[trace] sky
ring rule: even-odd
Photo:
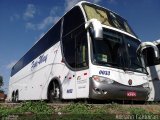
[[[9,80],[10,76],[11,67],[34,45],[60,18],[74,5],[81,0],[0,0],[0,75],[3,75],[4,83],[3,89],[7,94]],[[117,13],[126,19],[134,31],[142,41],[152,41],[160,39],[160,0],[87,0],[91,2],[98,4],[111,10]]]

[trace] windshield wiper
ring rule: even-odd
[[[146,73],[148,74],[148,73],[145,67],[142,66],[134,62],[133,63],[133,64],[145,70]]]

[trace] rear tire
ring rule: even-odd
[[[11,102],[14,102],[15,100],[15,92],[13,90],[12,95]]]
[[[15,101],[13,102],[18,103],[19,101],[19,95],[18,90],[15,95]]]
[[[50,86],[48,98],[50,103],[55,103],[60,102],[61,98],[61,92],[59,84],[56,82],[52,82],[52,85]]]

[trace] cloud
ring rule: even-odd
[[[26,9],[23,15],[23,18],[26,20],[33,18],[34,18],[35,12],[36,14],[36,9],[34,5],[32,4],[28,4]]]
[[[50,13],[51,16],[55,16],[56,15],[59,10],[60,12],[60,8],[58,6],[54,6],[56,7],[51,8]]]
[[[45,28],[49,25],[55,23],[55,18],[51,16],[46,17],[40,24],[38,24],[37,28],[39,29],[37,30],[41,30]]]
[[[26,27],[25,25],[26,29],[37,30],[43,30],[48,27],[48,26],[53,25],[61,18],[57,16],[55,17],[49,16],[45,18],[43,18],[45,19],[41,22],[37,24],[34,24],[30,22],[26,23]]]
[[[49,16],[48,16],[42,20],[42,23],[41,21],[38,25],[37,23],[37,28],[38,30],[42,30],[46,28],[46,27],[50,25],[54,25],[60,18],[57,14],[60,9],[60,8],[56,6],[52,8],[51,9],[49,13]]]
[[[14,61],[12,61],[7,65],[6,66],[7,69],[11,69],[17,62],[15,59]]]
[[[48,26],[50,25],[54,25],[60,18],[59,16],[54,16],[56,17],[50,16],[49,16],[45,18],[41,23],[37,25],[38,30],[40,30],[44,29]]]
[[[26,23],[26,29],[36,30],[36,25],[30,22]]]
[[[67,11],[71,9],[74,5],[81,1],[84,1],[82,0],[65,0],[65,11]],[[102,1],[100,0],[88,0],[88,1],[94,3],[98,3]]]
[[[65,0],[65,11],[67,11],[71,9],[75,4],[81,1],[82,0]]]
[[[107,2],[110,4],[116,4],[117,3],[116,0],[108,0]]]
[[[48,16],[44,18],[41,22],[35,24],[30,22],[26,23],[26,27],[25,25],[26,29],[37,30],[43,30],[49,26],[51,25],[51,26],[55,24],[60,18],[57,14],[57,10],[58,12],[60,8],[56,6],[57,7],[53,7],[50,11]]]
[[[16,14],[14,14],[10,17],[10,21],[12,21],[20,19],[20,15]]]
[[[109,0],[109,2],[115,2],[115,0]]]
[[[93,3],[97,3],[101,2],[101,0],[92,0]]]

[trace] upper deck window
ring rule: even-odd
[[[136,36],[128,24],[127,21],[118,15],[108,10],[94,5],[88,4],[83,4],[83,7],[86,14],[88,20],[92,19],[93,18],[98,19],[101,23],[102,24],[116,28],[122,30],[131,34],[135,36]]]

